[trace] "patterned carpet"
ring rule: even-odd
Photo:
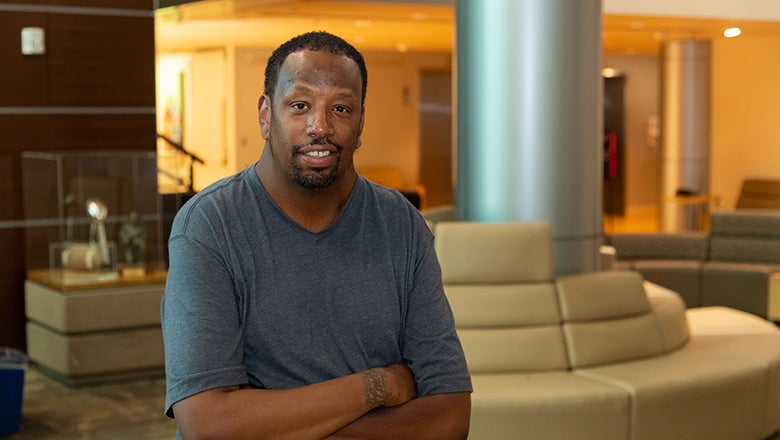
[[[3,438],[11,440],[175,440],[175,423],[163,414],[165,380],[158,378],[70,388],[44,375],[32,365],[26,369],[21,427],[19,433]]]

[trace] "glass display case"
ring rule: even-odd
[[[157,161],[155,152],[78,151],[70,152],[22,152],[23,207],[25,222],[25,262],[28,270],[49,269],[51,278],[65,285],[70,281],[81,283],[92,281],[97,282],[125,277],[144,277],[147,273],[166,270],[165,228],[162,210],[162,200],[157,187]]]

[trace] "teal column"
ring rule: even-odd
[[[602,234],[601,205],[602,133],[601,22],[601,0],[456,0],[456,42],[455,71],[457,90],[455,211],[458,220],[494,222],[513,221],[548,221],[552,227],[555,270],[557,274],[596,271]]]

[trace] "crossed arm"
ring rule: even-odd
[[[378,368],[294,389],[272,390],[255,389],[248,386],[219,388],[199,393],[174,404],[173,409],[182,438],[190,440],[221,439],[330,439],[335,440],[412,438],[416,439],[459,440],[467,438],[470,412],[470,395],[466,393],[440,394],[417,399],[414,377],[405,365],[393,365],[385,368]]]

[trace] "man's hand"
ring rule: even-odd
[[[361,373],[365,381],[366,397],[365,401],[368,408],[371,409],[382,406],[388,407],[400,405],[408,402],[417,397],[416,382],[409,368],[405,365],[400,364],[396,364],[385,368],[378,368],[367,370]]]

